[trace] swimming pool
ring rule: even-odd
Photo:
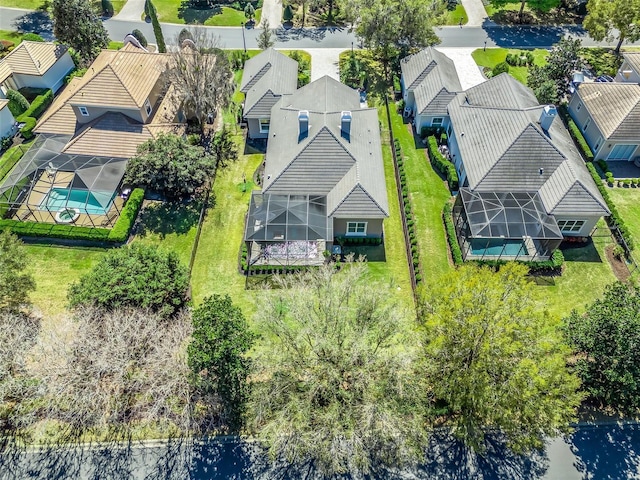
[[[90,192],[85,190],[81,190],[58,188],[52,188],[42,201],[39,207],[43,210],[47,210],[56,211],[66,207],[79,209],[80,213],[85,213],[95,215],[105,215],[111,207],[116,192],[111,193],[103,192]]]
[[[495,238],[497,239],[471,239],[471,254],[477,256],[507,256],[528,255],[528,251],[522,240],[504,240]]]

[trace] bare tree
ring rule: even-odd
[[[229,105],[234,90],[233,71],[226,55],[222,50],[219,37],[209,34],[205,29],[194,29],[189,32],[192,38],[187,38],[180,42],[176,36],[177,47],[170,54],[170,60],[165,75],[168,84],[172,85],[178,100],[188,118],[196,119],[201,128],[209,116],[215,116],[217,112]]]

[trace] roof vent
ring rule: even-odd
[[[345,140],[350,141],[350,131],[351,127],[352,115],[351,111],[341,111],[341,135]]]
[[[543,175],[544,171],[544,168],[539,168],[539,174],[542,175]]]
[[[304,139],[308,136],[309,124],[309,111],[305,110],[302,110],[298,112],[299,131],[299,135],[298,142],[302,141]]]
[[[542,110],[539,122],[542,129],[547,133],[557,115],[557,111],[554,105],[547,105]]]

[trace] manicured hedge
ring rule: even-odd
[[[25,123],[21,129],[20,132],[25,139],[31,139],[34,135],[32,131],[35,127],[38,121],[33,117],[28,117],[22,116],[18,117],[17,121]]]
[[[131,193],[114,226],[111,230],[107,240],[121,243],[127,240],[131,229],[135,221],[144,200],[144,190],[141,188],[136,188]]]
[[[337,243],[341,245],[356,245],[377,246],[382,244],[382,238],[378,237],[357,237],[341,236],[337,236],[336,239]]]
[[[582,133],[569,114],[566,105],[562,105],[559,107],[559,111],[566,123],[570,134],[576,144],[579,148],[584,158],[588,161],[593,161],[594,157],[592,152],[585,139]]]
[[[452,206],[448,200],[443,207],[443,216],[446,233],[454,265],[458,266],[462,265],[463,261],[462,253],[456,236],[455,228],[452,217]]]
[[[442,155],[438,149],[438,144],[436,139],[433,135],[428,138],[428,149],[429,157],[434,168],[446,177],[450,190],[454,191],[459,189],[459,181],[455,166]]]
[[[605,201],[611,213],[607,220],[609,226],[617,227],[620,233],[624,239],[630,251],[634,249],[634,241],[628,228],[618,212],[616,207],[610,198],[607,190],[604,186],[600,177],[596,170],[595,166],[589,161],[586,165],[590,173]]]
[[[37,120],[52,102],[54,97],[52,92],[49,88],[43,94],[36,97],[33,101],[28,109],[21,115],[15,119],[19,122],[24,122],[25,124],[20,131],[22,135],[25,139],[29,139],[33,137],[32,129],[36,127]]]
[[[0,230],[8,230],[17,235],[36,237],[43,237],[64,239],[77,240],[100,241],[108,241],[110,230],[103,228],[97,228],[68,225],[53,224],[33,222],[24,222],[17,220],[4,219],[0,221]]]

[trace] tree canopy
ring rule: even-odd
[[[607,287],[602,298],[589,305],[583,315],[574,311],[565,321],[565,332],[569,343],[575,352],[575,370],[583,382],[583,387],[592,398],[618,409],[636,411],[640,406],[640,342],[640,290],[636,287],[618,282]]]
[[[414,379],[410,354],[401,345],[402,329],[406,322],[401,309],[378,292],[364,276],[366,264],[358,263],[345,266],[339,273],[330,265],[294,276],[276,277],[276,290],[265,296],[256,318],[264,337],[256,360],[250,413],[251,423],[274,457],[300,464],[310,462],[326,477],[345,471],[367,471],[374,465],[395,466],[419,454],[424,434],[424,417],[420,408],[421,386]]]
[[[94,12],[91,2],[84,0],[53,0],[52,11],[54,34],[57,40],[71,47],[77,54],[82,66],[88,66],[110,42],[107,32],[100,19]]]
[[[453,432],[472,447],[482,451],[487,430],[500,431],[515,451],[542,446],[543,435],[555,436],[569,425],[581,398],[577,391],[579,380],[567,371],[565,362],[570,350],[564,343],[556,320],[549,317],[535,300],[531,284],[526,278],[526,267],[514,264],[504,266],[496,273],[486,268],[464,266],[440,279],[424,296],[422,308],[422,365],[435,405],[443,405]]]
[[[547,103],[558,104],[560,100],[566,92],[574,72],[582,67],[583,62],[580,55],[581,45],[581,39],[563,38],[553,46],[547,58],[546,64],[542,66],[533,65],[530,69],[527,82],[530,88],[533,89],[536,96],[541,103]]]
[[[257,44],[260,49],[265,50],[275,45],[275,41],[273,37],[273,33],[270,27],[268,20],[264,19],[261,24],[262,28],[257,38]]]
[[[589,0],[587,4],[587,14],[584,20],[583,25],[591,37],[598,41],[606,40],[611,41],[617,38],[617,45],[615,51],[619,52],[622,45],[625,40],[633,42],[640,39],[640,0]]]
[[[0,312],[16,312],[29,304],[29,293],[35,289],[35,283],[31,274],[26,271],[28,258],[25,253],[22,243],[16,236],[7,231],[0,231]]]
[[[491,0],[491,4],[498,8],[504,6],[508,4],[516,3],[520,3],[519,18],[521,19],[524,12],[525,5],[527,5],[533,10],[540,12],[549,12],[551,9],[559,7],[561,3],[561,0]]]
[[[187,305],[188,275],[187,269],[180,262],[176,253],[172,251],[164,253],[153,246],[135,243],[130,246],[111,250],[106,253],[91,270],[70,286],[68,296],[70,307],[93,306],[111,311],[126,308],[135,308],[146,309],[165,317],[173,316]]]
[[[149,140],[138,147],[137,154],[128,163],[124,181],[130,184],[143,187],[162,194],[171,199],[188,197],[193,195],[214,175],[217,159],[211,155],[206,154],[202,147],[190,144],[185,138],[171,134],[160,134],[157,138]]]

